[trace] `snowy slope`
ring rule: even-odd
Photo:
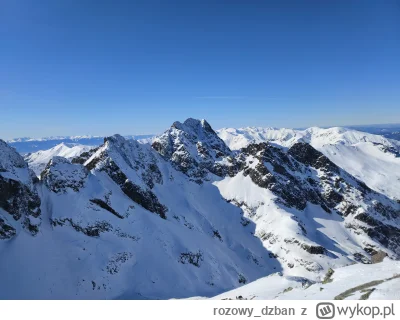
[[[303,137],[303,133],[299,131],[292,129],[287,129],[283,128],[281,129],[275,128],[249,127],[236,129],[234,128],[225,128],[217,130],[219,136],[227,145],[231,150],[239,150],[247,146],[252,143],[259,143],[268,141],[272,141],[280,145],[288,145],[292,142],[299,140]]]
[[[253,142],[265,142],[265,141],[285,147],[289,147],[298,141],[305,141],[324,154],[335,163],[348,172],[366,183],[369,187],[390,197],[400,199],[400,142],[388,139],[382,136],[367,133],[349,129],[336,127],[327,129],[317,128],[313,127],[305,130],[301,130],[266,128],[258,128],[224,129],[218,130],[218,134],[227,144],[231,149],[236,150],[244,147]]]
[[[380,244],[398,242],[393,248],[396,257],[400,252],[396,247],[400,244],[399,215],[399,204],[382,195],[369,190],[366,186],[331,162],[327,158],[307,144],[303,143],[294,144],[287,152],[265,143],[247,147],[237,156],[247,161],[241,166],[243,170],[233,177],[227,177],[214,183],[219,189],[223,197],[242,208],[244,212],[244,225],[248,220],[256,224],[256,235],[262,240],[264,245],[279,261],[286,275],[305,277],[315,279],[320,271],[350,263],[349,259],[367,261],[370,253],[384,249],[377,243],[371,242],[371,238],[379,239]]]
[[[37,176],[42,172],[47,164],[52,158],[56,156],[63,157],[69,159],[79,156],[84,152],[86,152],[93,148],[92,146],[83,145],[77,144],[69,144],[61,143],[56,146],[52,148],[47,150],[43,150],[28,154],[24,157],[30,168],[34,171]]]
[[[345,299],[358,300],[362,297],[373,300],[384,299],[391,299],[395,300],[400,299],[399,291],[400,279],[400,262],[386,259],[382,263],[374,264],[359,264],[351,265],[335,269],[333,274],[327,282],[322,279],[315,283],[309,282],[302,278],[288,277],[281,274],[273,274],[267,277],[262,278],[239,288],[214,297],[213,299],[248,299],[263,300],[282,299],[301,300],[305,299],[322,300]]]
[[[19,232],[10,242],[0,241],[0,279],[7,291],[0,291],[0,298],[159,298],[186,297],[200,294],[209,296],[235,287],[246,281],[252,281],[271,272],[280,270],[278,263],[251,233],[252,225],[245,229],[241,224],[241,210],[223,199],[216,188],[210,184],[201,185],[190,181],[189,177],[175,169],[148,145],[126,140],[119,135],[107,139],[106,143],[87,161],[86,166],[70,163],[66,159],[55,157],[46,168],[37,187],[42,200],[42,210],[43,222],[36,237],[30,238]],[[30,266],[30,272],[24,272],[26,264]]]

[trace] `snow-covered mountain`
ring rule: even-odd
[[[240,151],[232,151],[205,120],[187,119],[184,123],[176,122],[167,131],[152,140],[152,144],[143,143],[117,135],[105,138],[104,143],[69,160],[59,156],[53,156],[37,179],[22,157],[3,141],[0,145],[0,281],[7,290],[0,290],[0,298],[110,298],[147,299],[183,298],[193,296],[213,296],[280,271],[284,277],[299,277],[309,282],[318,281],[329,269],[356,263],[370,263],[373,255],[385,253],[391,260],[400,258],[400,204],[381,193],[374,191],[306,142],[300,139],[284,147],[264,142],[250,145]]]
[[[312,145],[313,147],[321,152],[337,165],[364,182],[371,188],[392,198],[400,199],[400,141],[388,139],[382,136],[349,129],[336,127],[325,129],[315,127],[303,130],[265,128],[257,128],[251,127],[249,128],[234,129],[230,128],[218,130],[218,134],[232,150],[238,150],[252,143],[268,142],[288,148],[299,141],[303,141]]]
[[[38,151],[36,152],[27,154],[24,158],[30,167],[38,177],[52,158],[57,156],[66,158],[67,159],[71,159],[79,156],[83,153],[88,151],[94,148],[93,146],[89,146],[77,144],[71,144],[61,143],[50,149]]]

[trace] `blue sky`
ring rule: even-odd
[[[241,1],[237,0],[139,1],[0,0],[0,138],[5,139],[24,136],[75,135],[83,134],[106,135],[115,133],[128,134],[160,133],[176,120],[183,120],[188,117],[205,118],[215,127],[263,126],[294,127],[400,122],[400,0],[339,0],[331,1],[311,0]]]

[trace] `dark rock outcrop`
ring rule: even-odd
[[[20,221],[25,230],[35,236],[38,232],[41,221],[40,217],[41,213],[40,207],[41,201],[35,188],[36,179],[34,173],[30,170],[22,157],[14,149],[7,145],[4,141],[0,140],[0,206],[14,221]],[[8,217],[3,217],[0,212],[0,232],[3,238],[9,238],[16,235],[16,229],[7,223]]]
[[[361,213],[357,215],[354,218],[366,224],[367,226],[360,225],[359,228],[363,230],[371,239],[377,241],[385,247],[391,250],[400,256],[400,228],[389,224],[385,224],[382,222],[374,218],[366,213]]]
[[[16,231],[15,228],[8,224],[4,219],[0,218],[0,240],[9,239],[10,239],[16,235]]]
[[[339,169],[336,165],[320,152],[318,151],[309,144],[304,142],[298,142],[291,147],[288,152],[291,156],[299,162],[317,169],[324,171],[328,174],[333,174],[331,173],[339,174]]]
[[[243,173],[245,176],[249,175],[253,182],[259,186],[270,190],[280,197],[281,203],[289,207],[294,207],[300,210],[304,210],[308,201],[309,202],[322,205],[326,212],[328,205],[326,202],[319,186],[319,182],[312,180],[312,183],[308,182],[311,177],[307,177],[308,171],[307,167],[299,163],[281,149],[273,146],[267,143],[262,143],[258,144],[254,144],[242,149],[240,157],[243,159],[248,159],[253,158],[258,164],[248,163],[242,160]],[[296,172],[305,176],[307,178],[303,179],[295,173]]]
[[[93,225],[83,226],[75,222],[70,218],[64,218],[62,219],[52,219],[51,222],[53,227],[59,226],[63,226],[67,225],[71,226],[76,230],[74,231],[80,232],[90,237],[99,237],[101,233],[106,232],[113,230],[112,226],[107,222],[95,222]]]
[[[104,201],[100,199],[90,199],[90,203],[91,202],[108,211],[117,217],[121,219],[125,218],[117,212],[108,204]]]

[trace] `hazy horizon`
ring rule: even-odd
[[[22,139],[31,139],[33,140],[38,139],[61,138],[71,138],[69,137],[78,138],[90,137],[93,138],[101,138],[112,135],[117,134],[128,137],[129,136],[135,136],[139,138],[143,138],[160,134],[169,128],[172,124],[172,123],[167,126],[160,132],[146,133],[125,133],[115,132],[111,134],[101,134],[97,135],[87,134],[66,134],[60,135],[38,136],[23,136],[16,137],[4,138],[0,136],[0,139],[7,141]],[[382,128],[400,127],[400,123],[383,123],[363,124],[353,125],[349,124],[345,125],[320,126],[298,127],[288,127],[264,126],[251,126],[253,125],[238,127],[233,127],[231,126],[215,128],[212,123],[209,124],[216,130],[227,128],[242,128],[251,127],[274,128],[280,129],[282,128],[298,130],[303,130],[311,127],[328,128],[337,127],[341,127],[357,129],[357,127],[364,128],[370,127],[373,128],[375,127],[384,129]],[[177,120],[177,121],[184,122],[185,119]]]

